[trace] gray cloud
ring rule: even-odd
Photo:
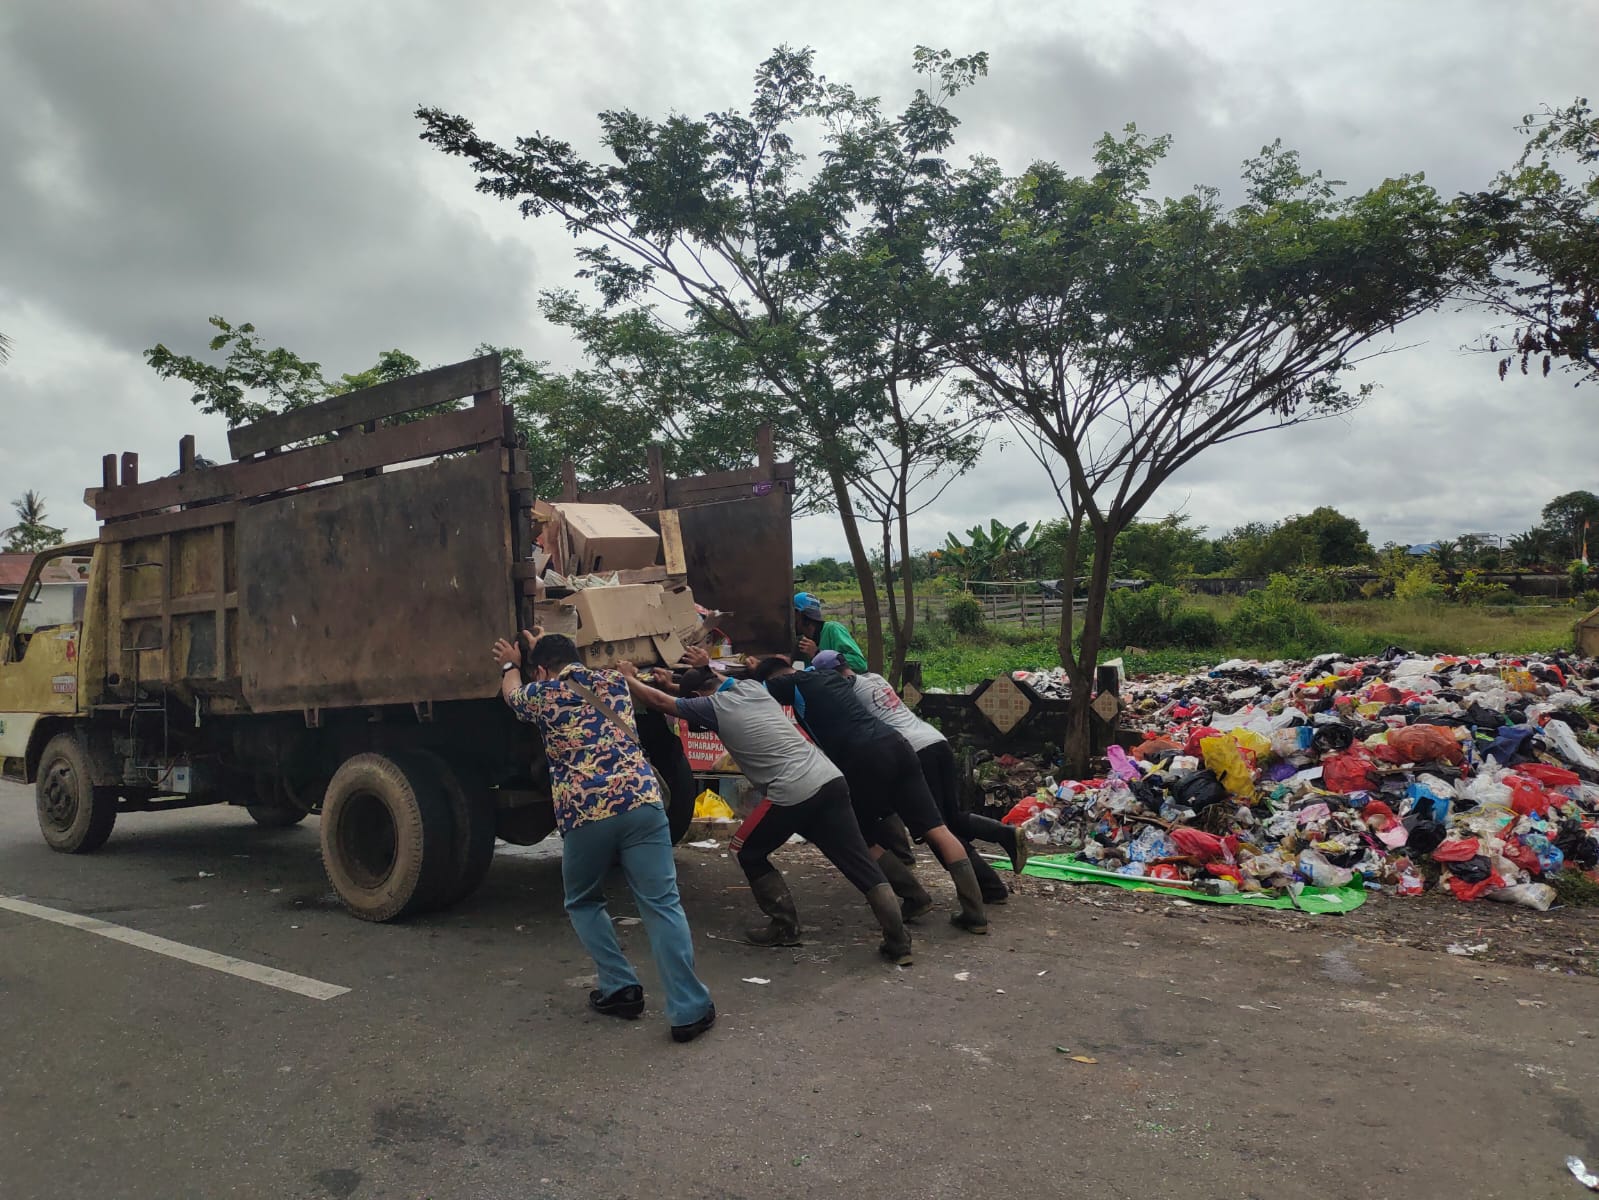
[[[93,528],[76,499],[106,450],[136,449],[162,463],[183,431],[199,432],[204,453],[223,453],[221,426],[192,412],[182,388],[154,380],[138,353],[157,340],[187,351],[202,346],[209,313],[256,321],[265,335],[342,371],[362,368],[390,345],[441,362],[489,339],[568,363],[573,351],[533,310],[535,290],[572,280],[571,238],[472,192],[470,173],[419,144],[410,111],[420,102],[462,110],[499,138],[543,128],[592,148],[601,107],[698,112],[746,103],[753,66],[777,42],[816,45],[821,68],[899,105],[910,85],[909,50],[917,42],[991,52],[993,74],[958,102],[965,121],[957,153],[993,152],[1011,169],[1042,156],[1085,170],[1094,138],[1129,121],[1176,138],[1156,185],[1178,193],[1199,182],[1235,187],[1239,161],[1278,135],[1325,172],[1362,188],[1396,172],[1421,169],[1446,193],[1483,184],[1518,151],[1514,119],[1542,101],[1561,102],[1587,87],[1599,35],[1583,0],[1553,0],[1509,17],[1494,3],[1297,5],[971,6],[952,2],[869,6],[835,0],[774,10],[724,1],[679,9],[611,1],[569,8],[489,0],[445,6],[414,0],[119,3],[66,0],[4,7],[0,22],[0,328],[17,338],[16,358],[0,370],[0,501],[34,486],[79,534]],[[1592,447],[1574,435],[1593,400],[1554,381],[1495,381],[1489,362],[1457,351],[1479,328],[1476,317],[1440,315],[1401,332],[1415,347],[1364,368],[1383,391],[1352,421],[1254,439],[1203,457],[1154,500],[1152,514],[1179,507],[1216,529],[1332,503],[1364,520],[1378,541],[1525,527],[1550,495],[1594,482]],[[992,515],[1015,521],[1054,515],[1042,472],[1015,446],[992,452],[914,525],[923,546]],[[833,525],[809,521],[795,532],[802,554],[840,550]]]

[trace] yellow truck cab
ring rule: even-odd
[[[83,627],[94,575],[96,542],[55,547],[35,555],[15,589],[0,583],[0,603],[10,602],[4,614],[4,635],[0,650],[0,768],[8,779],[37,784],[40,825],[48,841],[58,849],[94,849],[108,837],[115,819],[115,805],[79,802],[94,795],[82,745],[72,732],[87,703],[83,677]]]

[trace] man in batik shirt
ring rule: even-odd
[[[502,638],[493,648],[502,671],[502,696],[519,719],[539,726],[549,763],[555,815],[563,838],[562,868],[566,909],[574,929],[595,962],[599,986],[588,998],[596,1012],[634,1020],[644,1012],[643,989],[633,968],[617,942],[602,887],[609,868],[620,862],[637,905],[666,994],[667,1013],[674,1041],[688,1042],[713,1026],[716,1012],[707,988],[696,975],[691,935],[679,896],[662,789],[638,742],[632,699],[621,673],[584,667],[570,637],[523,632],[523,654]]]

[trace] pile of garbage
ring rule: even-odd
[[[1378,659],[1350,660],[1329,654],[1306,663],[1230,661],[1196,675],[1146,677],[1125,686],[1125,723],[1146,733],[1132,750],[1112,746],[1104,778],[1048,780],[1006,813],[1031,839],[1103,871],[1224,894],[1360,885],[1406,896],[1443,888],[1462,901],[1487,897],[1546,910],[1576,872],[1599,884],[1599,662],[1565,656],[1427,657],[1392,649]]]

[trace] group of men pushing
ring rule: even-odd
[[[960,809],[958,770],[949,744],[937,729],[913,715],[884,678],[871,672],[845,627],[825,619],[820,601],[806,592],[795,596],[797,646],[811,667],[801,671],[783,656],[726,667],[691,648],[679,673],[657,669],[647,680],[629,663],[613,672],[582,667],[567,638],[524,638],[523,658],[557,660],[534,668],[534,682],[522,684],[508,642],[495,645],[506,676],[505,697],[520,717],[540,724],[551,765],[558,819],[565,837],[563,869],[572,924],[600,967],[600,987],[589,999],[595,1010],[633,1017],[642,1012],[642,991],[615,942],[608,915],[597,923],[585,909],[605,909],[597,861],[574,869],[574,830],[586,821],[576,807],[618,816],[612,774],[624,791],[644,787],[626,742],[632,702],[715,732],[762,799],[732,840],[738,861],[768,922],[746,935],[753,944],[772,947],[799,945],[802,927],[791,891],[769,856],[797,833],[812,844],[863,894],[882,932],[881,955],[898,965],[910,964],[912,947],[906,924],[931,911],[934,902],[904,862],[912,857],[905,832],[929,845],[951,878],[960,904],[951,923],[973,934],[987,933],[987,903],[1004,903],[1006,885],[970,847],[972,840],[989,840],[1004,849],[1018,872],[1024,864],[1028,845],[1019,830]],[[670,898],[640,894],[645,854],[629,855],[625,837],[605,865],[620,860],[638,902],[672,1008],[675,971],[683,1016],[692,1011],[704,986],[693,975],[691,946],[687,950],[689,986],[680,969],[688,934],[673,876]],[[647,867],[661,872],[660,839],[652,835]],[[671,1013],[675,1038],[689,1026]]]

